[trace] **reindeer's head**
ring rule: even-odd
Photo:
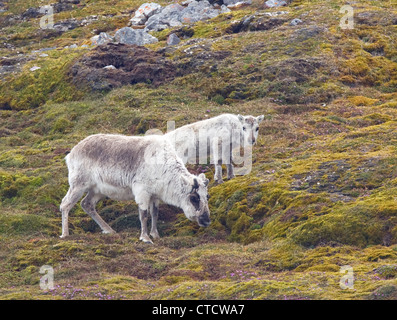
[[[210,214],[208,206],[208,201],[209,197],[207,187],[209,181],[202,172],[199,176],[192,176],[184,179],[187,183],[187,191],[185,201],[184,212],[187,218],[192,221],[196,222],[203,227],[207,227],[210,223]]]
[[[238,113],[238,118],[242,126],[242,131],[244,144],[250,145],[254,145],[256,142],[258,137],[259,127],[260,122],[264,119],[264,115],[258,116],[259,117],[247,116],[243,116],[239,114]]]

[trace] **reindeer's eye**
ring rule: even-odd
[[[198,195],[194,194],[190,195],[190,200],[194,203],[199,203],[200,199]]]
[[[257,127],[256,130],[257,132],[259,129],[259,127]]]
[[[243,127],[243,131],[246,131],[246,127]]]

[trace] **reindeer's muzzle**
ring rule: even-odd
[[[198,219],[198,222],[199,226],[204,227],[205,227],[209,226],[211,222],[209,216],[207,212],[205,212],[205,213],[201,215]]]

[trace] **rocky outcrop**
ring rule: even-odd
[[[135,26],[140,25],[144,25],[148,18],[155,14],[159,13],[161,11],[162,7],[162,6],[156,3],[144,3],[136,10],[135,15],[131,20],[130,18],[130,25],[134,25]]]
[[[190,0],[183,2],[183,5],[176,3],[171,4],[165,7],[162,7],[155,3],[146,3],[139,7],[134,16],[130,21],[130,26],[137,28],[144,26],[145,31],[158,31],[173,27],[180,26],[185,23],[193,23],[198,21],[210,19],[215,17],[222,13],[230,11],[225,4],[221,5],[217,4],[216,7],[206,0],[201,1]],[[233,0],[228,0],[233,7],[238,2],[251,3],[251,0],[245,0],[241,1]]]

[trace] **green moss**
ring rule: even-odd
[[[356,106],[370,106],[374,104],[379,101],[376,99],[369,98],[367,97],[359,96],[355,96],[348,99]]]
[[[81,97],[81,92],[68,82],[67,72],[67,68],[73,59],[85,50],[77,50],[67,54],[63,54],[59,52],[53,52],[47,60],[40,61],[40,63],[35,62],[41,67],[35,71],[30,71],[31,67],[35,66],[34,63],[29,63],[25,66],[23,71],[12,80],[8,82],[0,84],[1,91],[0,98],[0,104],[7,104],[11,109],[20,110],[35,108],[43,104],[50,99],[56,102],[61,102],[75,99]]]
[[[52,233],[54,227],[48,219],[44,217],[31,214],[2,214],[0,217],[0,234],[9,235],[30,235],[42,233]]]
[[[377,247],[371,247],[366,250],[367,254],[366,255],[366,259],[369,261],[376,261],[386,259],[392,259],[397,257],[397,255],[391,248]]]
[[[396,300],[397,298],[397,287],[396,285],[386,284],[388,285],[384,285],[376,289],[369,297],[370,300]]]
[[[67,119],[66,119],[62,117],[60,118],[58,118],[54,123],[51,132],[54,133],[65,133],[71,130],[73,123]]]
[[[376,269],[376,273],[377,273],[382,277],[388,279],[392,279],[397,277],[397,265],[384,265]]]

